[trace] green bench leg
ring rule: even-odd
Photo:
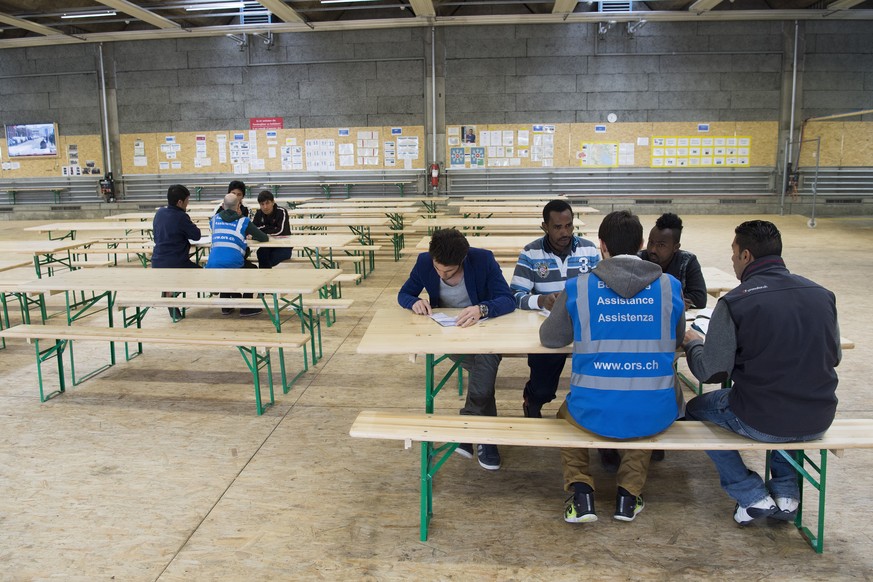
[[[66,387],[63,360],[63,353],[67,344],[67,340],[55,340],[54,345],[44,350],[40,350],[38,339],[34,339],[34,343],[36,355],[40,401],[44,402],[64,392]],[[59,380],[59,389],[46,394],[44,388],[44,380],[42,372],[42,363],[53,357],[57,358],[57,364]]]
[[[239,351],[242,356],[244,361],[252,374],[256,404],[257,415],[261,416],[267,407],[274,405],[274,395],[272,375],[272,370],[268,348],[263,356],[259,354],[256,347],[237,346]],[[269,403],[265,406],[262,401],[260,378],[259,372],[263,367],[267,368],[269,391],[270,399]]]
[[[824,542],[825,509],[827,477],[827,449],[819,449],[820,461],[818,465],[802,450],[793,451],[777,450],[794,468],[798,472],[797,476],[800,502],[794,522],[795,526],[814,551],[819,554],[823,553]],[[803,524],[803,513],[804,481],[810,484],[818,493],[818,515],[815,534],[808,526]],[[765,480],[769,479],[770,471],[770,451],[766,452]]]

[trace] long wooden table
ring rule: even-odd
[[[302,295],[316,293],[330,284],[343,271],[336,269],[237,269],[230,273],[225,269],[120,269],[78,270],[21,284],[18,288],[19,293],[38,293],[61,292],[65,294],[67,321],[69,326],[88,313],[105,298],[109,328],[114,325],[114,304],[117,293],[160,293],[168,291],[197,294],[223,293],[260,294],[263,305],[276,331],[282,333],[282,311],[289,308],[300,318],[302,332],[309,332],[313,357],[316,352],[316,320],[310,319],[303,305]],[[75,292],[92,292],[92,298],[78,304],[79,308],[74,314]],[[125,325],[140,325],[148,307],[131,318],[125,318]],[[287,385],[284,361],[280,352],[283,387]],[[110,343],[110,366],[115,364],[114,343]],[[71,350],[71,371],[75,372]]]
[[[78,241],[72,240],[49,240],[47,241],[0,241],[0,253],[5,254],[27,255],[32,258],[29,263],[33,265],[38,279],[43,275],[42,268],[47,266],[50,270],[55,266],[61,266],[67,269],[72,268],[72,263],[70,250],[89,244],[87,240]]]
[[[739,282],[734,274],[730,274],[718,268],[712,267],[702,267],[701,270],[706,283],[707,291],[710,295],[718,296],[731,290],[737,286]]]
[[[23,230],[33,232],[48,233],[49,240],[62,240],[69,239],[74,240],[78,231],[104,232],[119,231],[126,233],[137,231],[143,233],[151,233],[152,229],[151,223],[132,224],[127,222],[102,222],[98,221],[88,222],[80,221],[82,222],[66,222],[52,223],[23,228]],[[52,237],[51,231],[67,233],[59,237]]]

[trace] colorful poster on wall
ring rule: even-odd
[[[485,168],[485,147],[471,147],[470,159],[471,167],[476,168]]]
[[[266,117],[260,118],[250,118],[250,130],[267,129],[284,129],[284,121],[282,117]]]
[[[455,168],[465,168],[465,152],[464,148],[450,148],[450,167]]]
[[[751,136],[715,136],[711,137],[691,136],[653,136],[652,142],[650,167],[746,167],[750,167]]]
[[[616,167],[619,165],[618,160],[619,143],[613,143],[593,142],[595,143],[580,143],[580,152],[577,152],[577,158],[580,162],[580,166],[585,167]]]

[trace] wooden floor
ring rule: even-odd
[[[558,451],[503,447],[503,469],[489,473],[470,460],[450,458],[436,479],[434,517],[428,543],[418,542],[418,452],[391,442],[351,439],[347,430],[361,409],[423,410],[422,365],[401,357],[358,356],[355,350],[374,309],[392,305],[414,259],[407,257],[399,265],[385,259],[360,287],[346,286],[344,296],[356,301],[325,334],[325,359],[262,417],[256,417],[248,373],[236,351],[147,346],[143,357],[120,365],[46,403],[38,401],[32,346],[15,341],[0,354],[0,580],[531,580],[868,579],[873,569],[873,530],[868,511],[873,480],[873,451],[848,451],[842,460],[831,456],[825,555],[815,555],[792,526],[762,524],[740,529],[732,520],[733,503],[721,490],[711,462],[703,453],[669,452],[664,462],[653,464],[645,492],[646,508],[632,524],[612,520],[614,477],[596,469],[598,523],[571,526],[560,518],[564,500]],[[840,365],[839,417],[873,417],[870,382],[873,377],[873,251],[873,218],[820,219],[813,231],[800,216],[770,217],[782,230],[788,268],[830,288],[837,294],[842,334],[857,343]],[[750,216],[685,216],[683,247],[697,254],[703,264],[731,272],[730,247],[734,226]],[[521,416],[521,391],[528,372],[523,358],[502,363],[497,389],[499,415]],[[249,320],[199,309],[178,326],[260,328],[269,325],[263,315]],[[100,364],[106,346],[77,346],[77,362]],[[449,389],[437,399],[437,410],[449,413],[462,406]],[[20,239],[23,223],[1,222],[0,240]],[[171,326],[165,310],[148,315],[146,326]],[[749,465],[762,469],[762,458],[749,454]],[[646,234],[655,217],[644,216]]]

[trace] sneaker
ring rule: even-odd
[[[735,509],[734,518],[737,523],[741,525],[746,525],[759,518],[772,516],[779,511],[772,497],[768,495],[763,499],[747,507],[743,507],[737,504]]]
[[[500,467],[501,461],[499,453],[496,445],[480,444],[478,447],[478,460],[481,467],[487,470],[497,471]]]
[[[609,473],[617,473],[621,460],[621,458],[617,450],[613,449],[599,449],[600,459],[601,464],[604,470]]]
[[[795,520],[799,506],[799,500],[794,498],[784,497],[776,497],[774,501],[778,510],[768,517],[782,521],[792,522]]]
[[[614,519],[629,522],[634,520],[637,514],[643,510],[645,504],[641,496],[628,495],[624,495],[619,492],[616,498],[616,506],[614,515]]]
[[[467,443],[463,443],[458,445],[454,452],[465,458],[469,459],[473,459],[473,449],[471,444]]]
[[[263,308],[245,308],[240,310],[240,317],[248,317],[255,316],[263,312]]]
[[[523,403],[523,411],[524,417],[529,418],[542,418],[542,414],[541,411],[542,405],[537,405],[529,403],[526,396]]]
[[[569,523],[591,523],[597,521],[594,505],[594,492],[582,493],[577,492],[566,500],[564,511],[564,520]]]
[[[221,308],[221,313],[223,316],[227,316],[233,314],[235,310],[232,308]]]
[[[651,460],[656,462],[660,462],[664,460],[665,458],[665,451],[663,450],[653,450],[651,456]]]

